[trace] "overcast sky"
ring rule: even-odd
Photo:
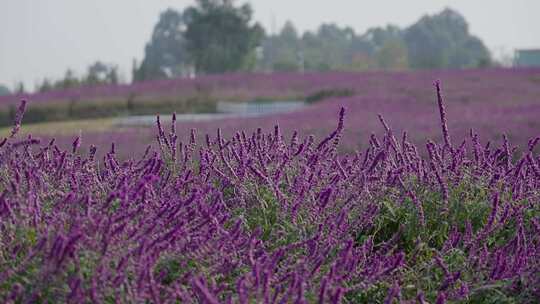
[[[98,59],[108,63],[117,63],[125,78],[129,80],[132,58],[143,58],[143,50],[161,11],[169,7],[181,10],[195,1],[185,0],[0,0],[0,82],[12,88],[17,81],[24,81],[29,90],[45,77],[61,78],[68,67],[74,69],[78,75],[82,74],[87,66]],[[410,25],[426,13],[433,14],[447,7],[455,9],[464,15],[469,23],[471,32],[481,38],[491,50],[511,52],[516,48],[540,48],[540,0],[379,0],[373,1],[351,0],[254,0],[238,2],[251,2],[255,12],[255,19],[263,24],[266,29],[271,30],[273,18],[278,30],[288,18],[302,31],[315,29],[323,22],[334,22],[342,26],[349,25],[360,33],[373,26],[382,26],[390,23],[403,27]]]

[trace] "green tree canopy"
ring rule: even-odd
[[[134,80],[139,81],[151,79],[160,79],[183,75],[186,73],[187,65],[189,59],[186,47],[186,41],[184,35],[186,29],[186,25],[182,14],[174,9],[168,9],[160,15],[159,20],[154,28],[150,42],[148,42],[145,48],[145,57],[140,67],[134,71]]]
[[[374,53],[378,49],[382,48],[387,42],[392,41],[398,41],[402,39],[402,32],[400,28],[396,26],[392,25],[388,25],[385,27],[376,27],[368,29],[361,37],[360,35],[360,40],[365,41],[371,48],[371,52]]]
[[[58,89],[65,89],[72,88],[80,86],[80,82],[75,75],[74,71],[70,69],[67,69],[64,78],[60,80],[55,83],[55,88]]]
[[[262,58],[264,66],[269,67],[274,70],[281,71],[297,71],[299,68],[297,54],[300,50],[301,46],[301,41],[297,30],[291,21],[287,21],[283,27],[279,34],[266,37],[262,44],[264,57]]]
[[[454,68],[475,67],[490,61],[490,56],[489,52],[481,40],[469,33],[468,25],[464,17],[457,12],[450,9],[445,9],[441,13],[431,16],[424,16],[416,23],[404,31],[404,39],[408,47],[409,59],[410,64],[415,68]]]
[[[378,50],[376,54],[377,64],[378,68],[386,70],[402,70],[408,68],[408,61],[407,48],[401,39],[387,39],[384,43]]]
[[[44,78],[42,83],[37,86],[36,90],[41,93],[49,91],[53,89],[53,85],[49,79],[48,78]]]
[[[115,85],[119,83],[118,66],[111,64],[106,64],[98,61],[88,67],[88,70],[85,84],[93,85],[96,84],[110,84]]]
[[[372,28],[362,35],[357,35],[352,28],[339,26],[331,23],[323,24],[315,31],[307,31],[300,37],[291,21],[287,21],[279,34],[266,37],[263,43],[265,56],[263,64],[276,70],[294,71],[299,69],[300,53],[303,57],[306,69],[320,71],[337,69],[342,70],[361,70],[373,68],[394,69],[402,69],[407,67],[407,50],[403,40],[401,30],[395,26],[388,26],[384,28]]]
[[[26,91],[24,83],[21,81],[17,83],[15,87],[15,91],[14,89],[15,94],[26,94]]]
[[[8,87],[2,84],[0,84],[0,96],[9,95],[11,94],[11,92]]]
[[[327,65],[329,69],[332,68],[337,68],[339,69],[349,65],[351,54],[351,42],[354,38],[355,34],[353,29],[349,27],[342,28],[333,23],[328,23],[326,24],[322,24],[318,29],[316,36],[319,41],[318,43],[320,46],[319,62],[308,54],[306,54],[306,62],[310,65],[318,66],[324,69],[324,65]],[[306,49],[308,49],[309,45],[306,45]]]
[[[252,24],[252,7],[248,4],[237,7],[232,0],[197,0],[196,5],[188,8],[184,12],[184,16],[187,27],[185,33],[185,37],[190,57],[198,72],[211,73],[220,73],[252,68],[254,63],[255,49],[264,35],[264,30],[258,23]]]
[[[97,61],[88,67],[87,75],[82,82],[86,85],[95,85],[109,83],[113,84],[117,84],[118,80],[117,73],[117,68],[114,66],[105,64],[100,61]]]
[[[115,85],[119,83],[118,66],[104,63],[98,60],[89,66],[85,75],[78,78],[72,69],[67,69],[63,78],[55,81],[53,81],[48,78],[44,78],[42,82],[36,86],[36,91],[41,92],[45,92],[53,90],[60,90],[80,87],[81,86],[90,86],[108,84]]]
[[[326,70],[402,69],[411,68],[461,68],[485,66],[490,64],[491,56],[482,41],[469,33],[468,25],[464,17],[448,8],[438,14],[423,17],[410,27],[403,29],[393,25],[371,28],[362,34],[357,34],[351,27],[342,27],[331,23],[323,24],[315,31],[299,32],[291,21],[287,21],[278,33],[266,36],[264,31],[260,25],[252,21],[252,10],[250,4],[236,5],[234,0],[196,0],[194,5],[185,9],[182,13],[170,9],[162,13],[153,33],[152,38],[145,48],[145,58],[140,66],[134,65],[134,80],[141,80],[166,78],[188,75],[194,67],[199,73],[218,73],[242,70],[264,69],[273,71]]]

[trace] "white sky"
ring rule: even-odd
[[[0,82],[12,88],[17,81],[24,81],[27,89],[33,89],[35,84],[46,76],[54,79],[62,77],[67,68],[73,68],[79,75],[85,72],[87,66],[98,59],[108,63],[117,63],[126,80],[130,78],[132,58],[142,59],[145,44],[149,39],[160,12],[170,6],[181,10],[195,1],[183,0],[0,0]],[[540,0],[379,0],[373,1],[351,0],[255,0],[238,2],[250,2],[254,9],[256,20],[262,23],[267,30],[271,30],[273,18],[278,30],[288,18],[301,30],[315,29],[323,22],[334,22],[342,26],[349,25],[360,33],[373,26],[383,26],[390,23],[403,27],[412,24],[422,15],[435,13],[446,7],[454,8],[464,15],[469,23],[471,32],[484,40],[488,47],[496,52],[504,51],[510,53],[516,48],[540,47]]]

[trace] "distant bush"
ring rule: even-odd
[[[316,92],[306,97],[306,102],[309,103],[313,103],[326,99],[334,97],[349,97],[354,95],[354,90],[346,88],[336,88],[332,89],[326,89],[319,91]]]
[[[29,123],[72,120],[80,119],[99,118],[127,115],[154,115],[160,113],[168,113],[172,112],[183,113],[210,113],[216,111],[216,103],[214,99],[199,96],[179,97],[138,97],[134,95],[130,95],[126,98],[90,99],[73,99],[61,102],[51,102],[35,103],[26,111],[25,118],[25,122]],[[15,111],[15,105],[6,105],[0,108],[0,126],[6,126],[11,125],[14,119]]]

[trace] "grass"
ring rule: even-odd
[[[97,119],[89,119],[68,121],[35,123],[22,125],[20,131],[21,134],[58,135],[72,135],[77,134],[80,132],[106,132],[120,127],[115,126],[116,118],[99,118]],[[0,130],[0,136],[4,137],[9,136],[12,128],[10,127],[2,127]]]

